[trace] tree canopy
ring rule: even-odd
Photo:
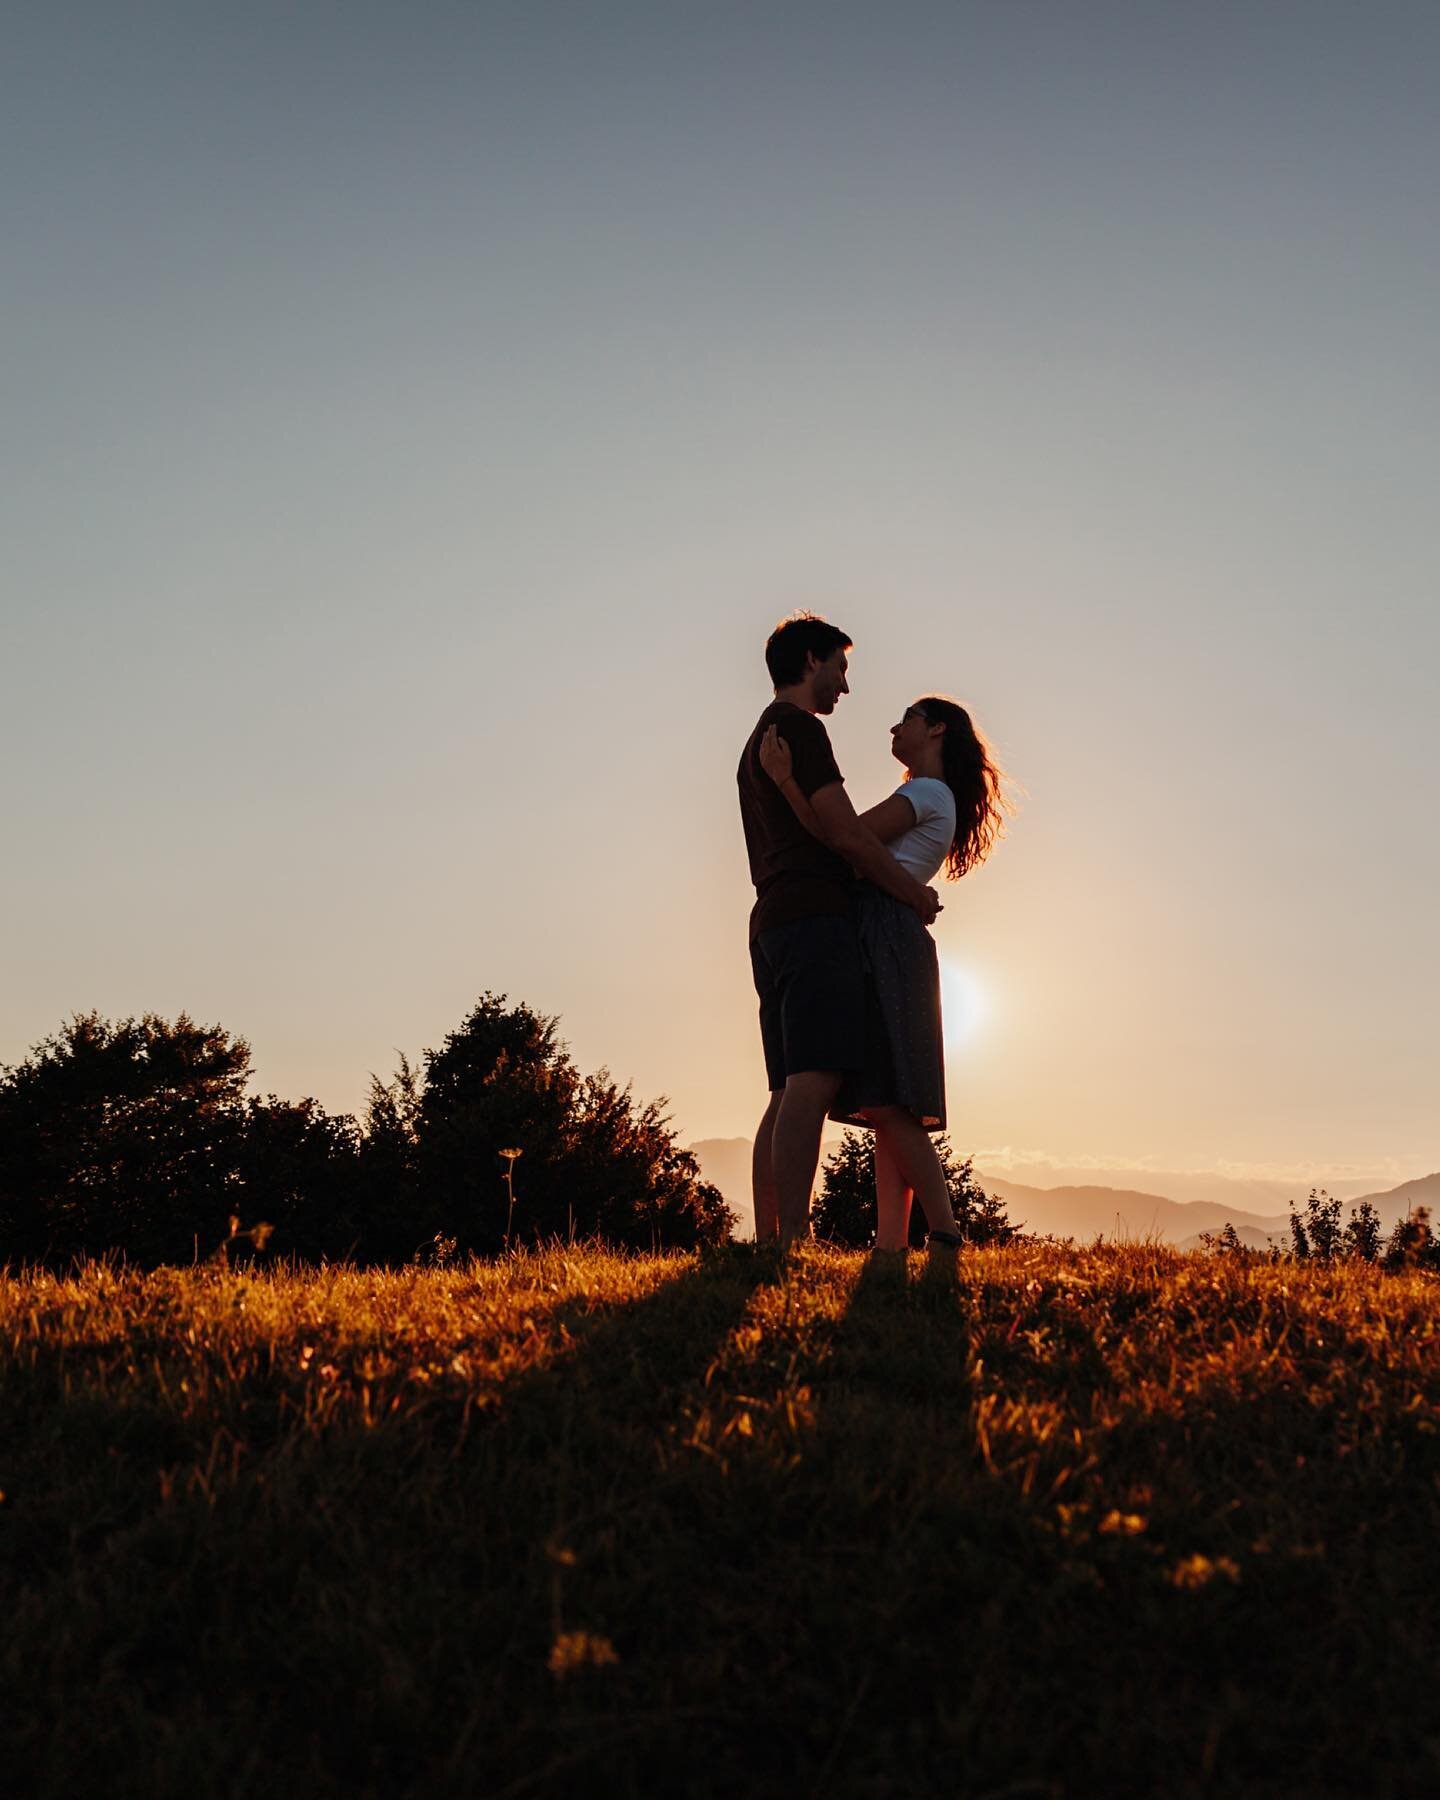
[[[404,1055],[389,1083],[374,1077],[364,1121],[328,1113],[313,1099],[249,1098],[250,1046],[219,1025],[198,1025],[187,1015],[108,1021],[95,1012],[77,1015],[16,1066],[0,1069],[0,1259],[56,1261],[114,1250],[145,1264],[191,1260],[234,1238],[230,1220],[270,1225],[269,1253],[393,1263],[411,1259],[437,1240],[481,1253],[499,1250],[506,1237],[505,1152],[514,1151],[515,1239],[575,1235],[640,1246],[696,1246],[728,1238],[734,1217],[670,1129],[662,1100],[641,1104],[605,1070],[582,1076],[559,1037],[559,1021],[487,992],[437,1050],[425,1050],[417,1069]]]

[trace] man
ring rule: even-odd
[[[782,1247],[806,1236],[823,1124],[845,1073],[864,1066],[865,980],[851,909],[856,873],[913,907],[927,925],[939,910],[938,896],[902,869],[855,814],[820,717],[830,715],[847,688],[849,636],[817,616],[805,612],[779,623],[764,651],[775,694],[748,739],[737,770],[741,812],[756,901],[750,916],[750,943],[770,1097],[755,1140],[752,1169],[757,1241],[778,1237]],[[790,747],[794,776],[824,832],[823,841],[808,834],[759,762],[759,746],[771,723]]]

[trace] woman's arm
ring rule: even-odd
[[[770,725],[762,741],[759,754],[762,767],[780,789],[802,826],[812,835],[825,842],[826,835],[813,809],[793,776],[791,751],[775,725]],[[881,843],[889,844],[916,823],[916,812],[907,796],[893,794],[859,816],[859,820]]]
[[[759,753],[762,769],[775,783],[790,805],[800,823],[809,834],[824,841],[824,833],[813,810],[794,777],[791,753],[787,743],[779,735],[777,726],[771,724],[762,740]]]
[[[875,832],[854,814],[841,782],[833,782],[817,792],[833,828],[828,830],[793,776],[791,753],[773,725],[762,740],[759,757],[764,771],[777,784],[805,829],[845,857],[858,873],[912,907],[928,926],[942,908],[936,891],[917,882],[887,851]],[[905,797],[893,796],[864,817],[868,820],[878,813],[887,827],[902,807],[909,818],[893,825],[892,837],[915,820],[913,809]]]
[[[892,794],[883,801],[859,815],[860,821],[883,843],[889,844],[916,823],[916,812],[910,799],[902,794]]]

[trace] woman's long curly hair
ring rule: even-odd
[[[945,863],[946,876],[954,881],[981,864],[1004,832],[1004,816],[1014,808],[1003,787],[1006,778],[966,709],[950,698],[929,695],[913,704],[929,724],[943,724],[942,757],[943,778],[952,791],[956,805],[956,829]]]

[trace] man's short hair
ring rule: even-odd
[[[773,685],[777,688],[794,685],[804,679],[807,654],[813,654],[819,660],[825,660],[837,651],[850,648],[853,641],[843,631],[813,613],[801,612],[781,620],[766,643],[765,658]]]

